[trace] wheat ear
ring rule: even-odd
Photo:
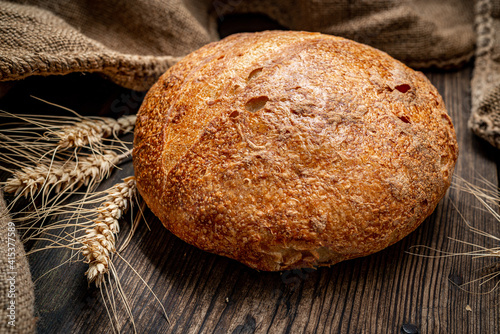
[[[128,155],[129,151],[120,155],[113,151],[109,150],[105,150],[102,155],[96,154],[90,154],[81,158],[77,161],[69,161],[63,162],[57,161],[49,163],[41,163],[33,167],[26,167],[15,171],[11,177],[7,179],[4,185],[4,191],[8,193],[14,193],[26,197],[35,195],[39,190],[45,195],[53,190],[57,193],[75,189],[90,183],[98,183],[108,176],[113,167]]]
[[[89,268],[86,273],[89,283],[94,282],[99,286],[104,282],[105,274],[109,273],[111,257],[116,251],[115,247],[116,243],[115,235],[119,232],[119,220],[129,207],[131,206],[136,195],[136,184],[135,177],[131,176],[124,179],[123,182],[115,185],[110,189],[102,204],[97,209],[98,215],[94,222],[94,227],[88,230],[82,240],[83,246],[81,251],[86,260],[89,264]]]
[[[98,152],[108,147],[114,146],[104,141],[116,141],[119,135],[129,132],[135,127],[136,115],[132,115],[124,116],[116,120],[108,117],[82,117],[75,113],[79,117],[54,117],[48,119],[42,115],[37,116],[31,115],[16,115],[0,110],[0,116],[14,118],[20,122],[3,124],[0,128],[0,135],[2,138],[1,146],[15,153],[19,154],[18,150],[22,148],[27,149],[31,155],[42,156],[49,155],[54,151],[66,150],[70,148],[87,148]],[[124,147],[122,141],[118,139],[118,142]]]
[[[123,116],[117,120],[111,118],[101,117],[99,118],[85,119],[70,125],[63,126],[60,130],[51,132],[47,134],[49,136],[59,138],[58,147],[63,148],[93,146],[101,143],[102,139],[107,137],[114,136],[131,131],[135,125],[136,115]]]

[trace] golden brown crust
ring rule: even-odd
[[[399,240],[415,229],[434,209],[449,186],[458,152],[454,129],[439,93],[421,73],[414,71],[380,51],[342,38],[314,33],[275,31],[231,36],[217,43],[210,44],[191,54],[164,74],[149,92],[139,112],[134,141],[134,166],[139,190],[149,206],[167,228],[182,239],[202,249],[236,259],[256,269],[279,270],[309,266],[331,265],[340,261],[377,252]]]

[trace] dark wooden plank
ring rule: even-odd
[[[329,268],[278,273],[258,272],[229,259],[206,253],[183,242],[167,231],[151,213],[145,213],[151,232],[143,224],[139,228],[133,240],[123,255],[150,285],[166,307],[171,323],[167,323],[151,294],[124,263],[117,260],[116,264],[125,291],[130,299],[137,328],[140,333],[160,332],[165,333],[400,333],[403,324],[413,324],[423,333],[495,333],[500,326],[498,293],[479,295],[467,293],[456,287],[450,280],[470,280],[478,277],[477,270],[492,260],[473,260],[463,257],[424,259],[407,253],[412,245],[425,245],[446,251],[461,252],[471,249],[465,245],[449,240],[450,237],[486,245],[493,245],[487,239],[474,235],[467,230],[453,204],[477,227],[500,236],[500,225],[469,196],[451,189],[432,215],[412,234],[400,242],[374,255],[341,263]],[[77,263],[63,266],[38,280],[36,286],[39,333],[111,333],[110,324],[98,290],[93,287],[88,288],[84,277],[85,265]],[[480,175],[497,185],[497,162],[498,152],[473,136],[466,127],[470,105],[470,68],[455,72],[427,74],[442,94],[455,124],[460,147],[460,156],[455,173],[469,181]],[[70,253],[52,250],[32,255],[30,261],[34,278],[39,277],[49,269],[61,263]],[[102,185],[105,187],[132,173],[131,165],[127,164]],[[122,309],[118,316],[124,332],[130,331],[131,327]],[[468,304],[472,311],[465,310]]]

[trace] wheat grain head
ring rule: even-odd
[[[89,264],[89,268],[86,273],[89,283],[95,282],[98,287],[103,283],[105,276],[109,271],[111,258],[116,251],[115,247],[116,243],[115,235],[119,232],[119,220],[122,216],[132,204],[136,194],[136,188],[135,177],[131,176],[124,179],[122,183],[117,184],[110,189],[102,204],[97,209],[98,215],[94,222],[95,224],[93,228],[86,231],[86,234],[82,240],[83,245],[81,251],[86,260]]]
[[[58,138],[58,146],[63,149],[73,147],[83,147],[100,145],[103,139],[112,136],[116,137],[117,135],[128,132],[133,129],[136,119],[136,115],[129,115],[116,120],[111,118],[101,117],[99,118],[85,119],[70,125],[63,126],[60,130],[47,133],[48,138]]]
[[[110,172],[117,163],[127,155],[125,154],[120,155],[113,151],[109,150],[105,150],[102,154],[90,154],[82,157],[77,161],[53,161],[41,163],[35,166],[30,166],[14,171],[13,175],[5,181],[3,189],[6,193],[13,193],[24,197],[35,196],[39,193],[46,195],[53,190],[57,193],[77,189],[84,185],[86,186],[92,183],[97,184],[110,174]]]

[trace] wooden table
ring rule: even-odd
[[[471,250],[470,246],[451,240],[453,238],[491,247],[498,245],[492,240],[471,233],[464,224],[461,214],[475,226],[500,237],[500,224],[475,201],[471,195],[451,189],[432,215],[415,232],[396,244],[374,255],[315,270],[298,270],[276,273],[255,271],[235,261],[198,250],[175,237],[147,210],[146,217],[151,230],[141,223],[129,247],[121,254],[145,280],[165,306],[170,322],[165,319],[159,306],[145,286],[123,261],[115,260],[121,282],[131,306],[138,333],[415,333],[497,333],[500,329],[500,303],[498,291],[482,295],[465,292],[456,285],[480,277],[478,270],[494,262],[491,258],[473,260],[468,257],[426,258],[408,254],[410,246],[421,245],[458,253]],[[33,254],[29,259],[33,276],[36,281],[36,314],[38,318],[38,333],[111,333],[112,329],[98,289],[88,285],[84,276],[86,265],[82,263],[67,264],[48,272],[66,260],[71,253],[63,250],[51,250]],[[142,95],[118,87],[96,76],[79,74],[66,77],[32,78],[13,86],[0,101],[0,107],[9,111],[32,110],[39,112],[54,112],[54,108],[28,98],[30,94],[67,106],[81,113],[112,114],[137,111]],[[472,135],[467,126],[470,109],[470,85],[471,67],[449,72],[425,72],[442,94],[456,129],[460,152],[455,174],[473,183],[480,176],[498,185],[499,152]],[[130,161],[103,183],[101,190],[134,173]],[[132,327],[123,309],[119,309],[118,318],[122,332],[132,332]],[[38,242],[27,244],[28,250],[43,245]],[[497,279],[487,284],[488,289],[498,283]],[[483,291],[476,285],[467,287]],[[126,229],[120,235],[125,237]]]

